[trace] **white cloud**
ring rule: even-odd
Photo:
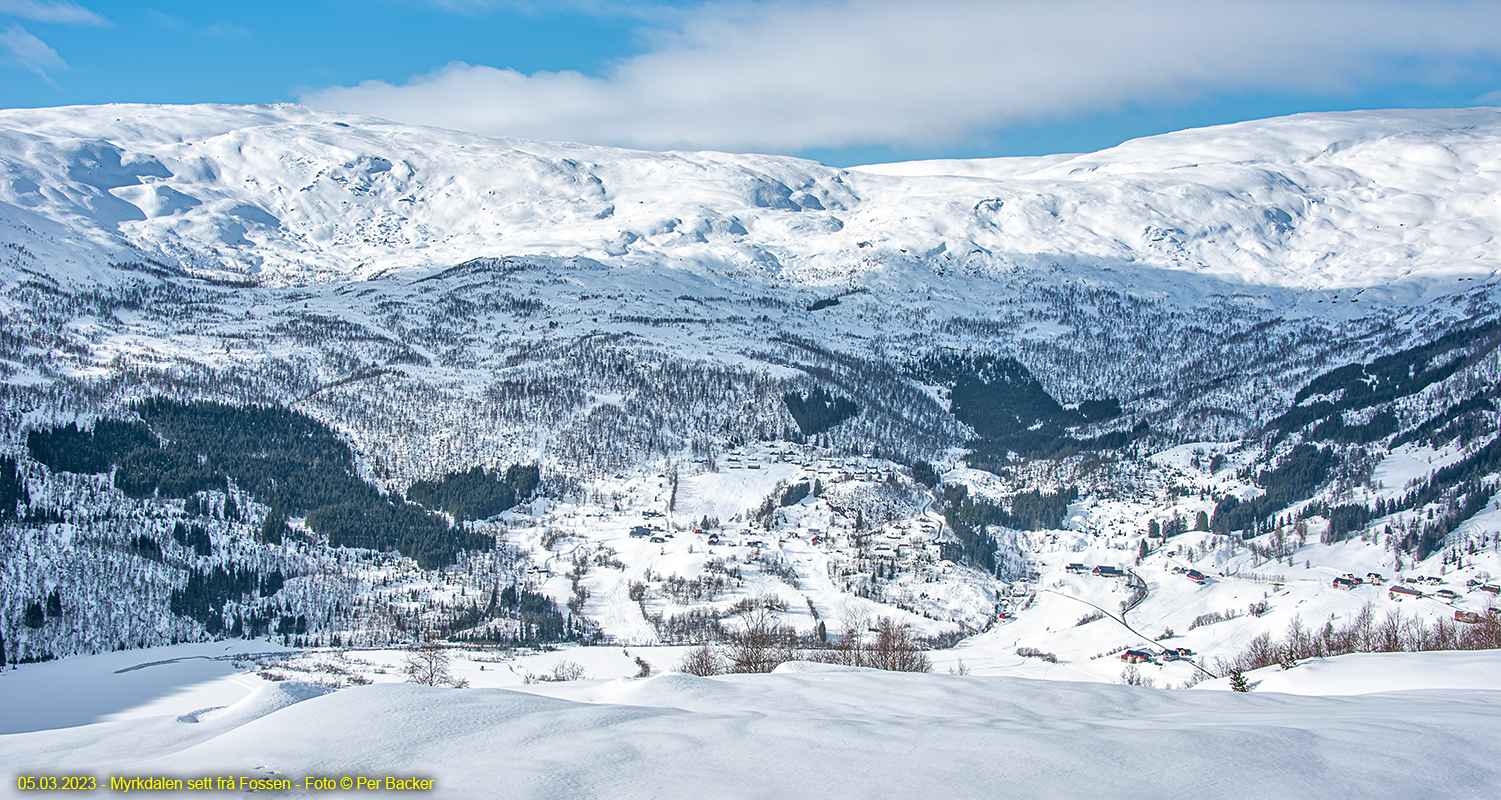
[[[54,49],[19,25],[12,25],[0,33],[0,61],[37,73],[50,85],[57,87],[48,73],[49,69],[68,69],[67,65]]]
[[[659,11],[670,7],[657,0],[559,0],[426,0],[428,5],[447,11],[468,15],[476,15],[495,10],[513,11],[532,14],[549,13],[566,10],[606,16],[634,16],[639,17],[660,16]]]
[[[1437,80],[1442,68],[1416,75],[1400,72],[1414,60],[1442,65],[1501,55],[1501,5],[1490,0],[1273,0],[1206,3],[1202,0],[1053,0],[1049,2],[960,0],[822,0],[815,2],[718,3],[678,13],[674,26],[652,32],[653,49],[620,62],[600,77],[571,72],[521,72],[457,62],[399,85],[376,81],[310,92],[301,99],[313,106],[491,134],[653,148],[675,147],[786,151],[817,147],[950,144],[1002,127],[1143,103],[1169,101],[1231,91],[1343,91],[1385,80]]]
[[[93,25],[105,25],[109,22],[97,13],[64,0],[0,0],[0,14],[41,22]]]
[[[244,28],[230,23],[216,23],[206,27],[201,31],[202,35],[215,38],[230,39],[246,39],[251,38],[251,33]]]
[[[159,25],[170,30],[175,30],[179,31],[188,29],[188,25],[186,21],[179,17],[169,15],[154,9],[147,9],[146,14],[155,22]]]
[[[189,33],[211,38],[228,39],[247,39],[252,38],[252,33],[248,30],[237,25],[226,23],[216,23],[200,28],[195,29],[184,19],[154,10],[147,10],[147,14],[157,25],[172,31]]]

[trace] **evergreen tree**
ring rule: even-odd
[[[263,522],[260,531],[260,538],[262,542],[269,544],[281,544],[288,528],[286,515],[278,509],[273,509],[267,516]]]
[[[31,501],[24,481],[18,470],[15,460],[9,457],[0,457],[0,520],[17,518],[16,508],[18,503],[24,505]]]
[[[795,505],[811,494],[811,485],[807,482],[802,482],[788,487],[783,494],[779,502],[782,507],[787,507]]]
[[[23,624],[32,629],[39,629],[43,626],[45,619],[43,608],[41,603],[33,601],[26,605],[23,614]]]
[[[932,488],[939,484],[940,478],[931,464],[922,460],[918,460],[913,464],[912,471],[914,480],[923,485]]]
[[[406,492],[407,500],[433,510],[448,512],[457,521],[487,519],[511,508],[534,493],[540,481],[538,466],[511,465],[504,473],[474,467],[466,471],[449,473],[438,481],[416,481]]]
[[[207,556],[212,555],[212,544],[208,529],[198,525],[192,525],[187,528],[183,543],[192,547],[197,556]]]
[[[146,534],[140,534],[133,541],[133,547],[136,553],[145,558],[156,561],[162,561],[162,552],[161,547],[155,540]]]
[[[1233,691],[1245,693],[1251,691],[1248,682],[1241,670],[1230,670],[1230,686]]]
[[[821,388],[816,388],[805,396],[795,393],[789,393],[784,396],[784,402],[803,435],[812,435],[822,433],[859,414],[860,406],[850,399],[833,395]]]

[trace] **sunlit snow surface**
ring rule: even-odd
[[[307,775],[390,775],[431,777],[442,797],[1098,797],[1152,797],[1183,793],[1209,797],[1308,797],[1335,791],[1353,796],[1494,797],[1501,788],[1501,688],[1432,689],[1346,697],[1142,689],[1123,686],[960,676],[898,674],[791,663],[772,675],[699,678],[674,672],[644,679],[598,680],[513,689],[444,689],[384,683],[331,692],[306,683],[269,683],[226,709],[196,714],[151,717],[0,737],[0,761],[19,774],[283,776],[298,780]],[[1501,674],[1496,655],[1443,653],[1338,659],[1301,666],[1284,675],[1336,673],[1376,691],[1393,688],[1381,675],[1437,674],[1443,659],[1475,662],[1441,674]]]
[[[1148,137],[1092,154],[974,161],[929,161],[842,170],[786,157],[679,152],[659,153],[484,137],[289,106],[111,106],[0,110],[0,219],[10,238],[86,268],[90,250],[124,260],[146,257],[299,282],[365,277],[391,268],[448,266],[481,255],[584,257],[612,266],[687,268],[751,279],[816,285],[919,268],[925,274],[1004,275],[1077,266],[1102,269],[1136,288],[1199,276],[1243,286],[1333,289],[1364,286],[1367,305],[1386,296],[1393,281],[1489,277],[1501,262],[1494,245],[1501,226],[1493,201],[1501,172],[1501,113],[1494,109],[1374,111],[1301,115]]]

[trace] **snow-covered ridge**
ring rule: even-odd
[[[1149,137],[1091,154],[1035,158],[918,162],[844,170],[786,157],[679,152],[659,153],[491,138],[307,109],[299,106],[110,106],[0,111],[0,226],[7,240],[35,248],[37,236],[83,241],[102,258],[141,257],[296,281],[341,279],[396,268],[445,266],[476,256],[525,255],[590,258],[615,267],[666,265],[807,285],[835,283],[872,271],[962,271],[996,275],[1076,264],[1122,271],[1125,281],[1159,270],[1196,273],[1238,284],[1338,289],[1492,275],[1501,260],[1501,111],[1494,109],[1379,111],[1301,115]]]

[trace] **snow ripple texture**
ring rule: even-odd
[[[187,724],[165,717],[0,738],[0,758],[38,770],[66,764],[120,774],[228,774],[299,779],[306,775],[412,775],[433,778],[438,796],[543,798],[854,797],[1158,797],[1186,792],[1208,797],[1270,798],[1305,797],[1336,789],[1350,796],[1492,797],[1501,786],[1500,697],[1494,692],[1408,692],[1352,698],[1218,692],[1164,692],[1121,686],[804,668],[763,676],[700,678],[679,674],[555,686],[552,697],[501,689],[450,690],[395,684],[348,689],[222,723]]]

